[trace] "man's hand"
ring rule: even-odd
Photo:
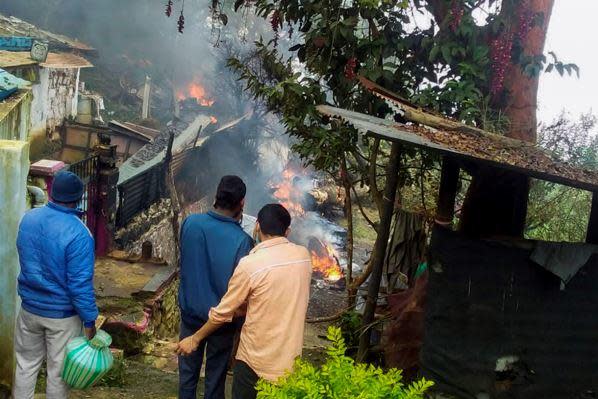
[[[183,356],[187,356],[197,350],[201,341],[194,335],[192,335],[186,338],[185,338],[178,343],[176,350],[176,354]]]
[[[88,339],[89,340],[93,339],[96,334],[96,329],[95,325],[91,327],[85,327],[84,329],[85,335]]]

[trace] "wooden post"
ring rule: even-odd
[[[435,220],[438,224],[445,225],[450,225],[453,219],[456,195],[458,186],[459,174],[459,167],[456,161],[450,158],[445,156],[442,161],[442,167],[437,209]]]
[[[167,150],[164,161],[164,163],[166,182],[171,199],[172,215],[171,223],[173,231],[177,258],[178,259],[180,252],[180,235],[179,216],[181,212],[181,208],[180,203],[176,189],[175,181],[171,166],[172,156],[172,150],[175,131],[173,127],[170,132],[169,140]]]
[[[369,350],[371,331],[371,326],[374,319],[386,252],[394,210],[395,201],[399,178],[398,173],[400,162],[400,151],[401,145],[397,142],[392,143],[389,162],[386,169],[386,174],[387,178],[383,198],[381,218],[373,251],[371,260],[372,264],[372,272],[369,280],[367,297],[362,322],[362,332],[360,339],[357,360],[361,362],[365,361]]]
[[[593,192],[591,210],[587,229],[586,242],[589,244],[598,244],[598,192]]]

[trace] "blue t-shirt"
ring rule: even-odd
[[[180,275],[179,304],[183,321],[188,324],[200,324],[207,321],[209,310],[218,304],[227,291],[228,283],[236,266],[242,257],[248,255],[253,246],[253,240],[242,228],[236,220],[211,211],[205,214],[195,214],[186,218],[182,225],[181,232],[181,260]]]

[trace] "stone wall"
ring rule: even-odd
[[[137,216],[124,228],[118,231],[116,235],[116,242],[123,250],[132,254],[140,254],[143,242],[150,241],[153,245],[153,256],[164,259],[170,266],[177,266],[178,262],[178,255],[175,246],[174,235],[171,222],[172,209],[171,204],[169,199],[165,199],[153,205],[147,210]]]

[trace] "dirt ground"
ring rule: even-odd
[[[122,378],[118,386],[97,386],[85,391],[72,391],[70,397],[76,399],[118,399],[139,398],[156,399],[177,398],[178,377],[176,357],[172,351],[172,346],[175,341],[174,337],[172,340],[162,341],[156,341],[154,349],[150,355],[139,355],[125,360]],[[323,352],[326,342],[323,337],[326,333],[327,325],[317,324],[306,324],[304,347],[304,357],[315,363],[321,362],[323,358]],[[232,377],[227,378],[227,398],[230,398]],[[203,378],[198,391],[198,398],[203,398]],[[39,399],[46,398],[44,393],[37,393],[34,398]],[[42,392],[43,387],[39,387]]]

